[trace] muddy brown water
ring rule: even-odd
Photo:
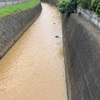
[[[53,7],[46,4],[42,4],[43,8],[42,12],[38,19],[35,22],[24,34],[0,61],[0,100],[67,100],[66,87],[65,76],[65,72],[63,56],[62,43],[62,38],[61,25],[60,16],[56,9]],[[55,38],[55,36],[59,36],[59,38]]]

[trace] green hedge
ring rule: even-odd
[[[96,8],[96,12],[100,18],[100,0]]]
[[[86,9],[90,9],[91,7],[91,0],[77,0],[78,4],[83,8]]]
[[[58,4],[58,10],[62,13],[71,13],[75,12],[76,8],[77,8],[77,4],[76,0],[72,1],[68,0],[60,0]]]
[[[60,0],[58,4],[58,10],[62,13],[72,13],[76,10],[77,6],[78,5],[82,7],[84,9],[88,9],[93,11],[96,12],[99,17],[100,17],[100,0]]]
[[[91,10],[92,10],[97,13],[98,16],[100,16],[100,0],[92,0],[91,5]]]

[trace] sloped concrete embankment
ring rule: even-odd
[[[91,23],[87,22],[83,19],[76,15],[72,14],[72,15],[68,17],[67,14],[63,14],[65,15],[62,15],[62,19],[63,37],[64,53],[65,59],[66,73],[68,89],[69,100],[100,100],[100,29],[92,25]]]
[[[4,55],[10,48],[20,37],[24,32],[24,31],[28,29],[29,27],[39,15],[42,9],[41,4],[39,4],[34,8],[33,8],[20,12],[14,14],[1,18],[0,19],[0,59],[3,55],[4,57]]]

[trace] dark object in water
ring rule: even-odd
[[[56,36],[54,37],[59,38],[59,36]]]

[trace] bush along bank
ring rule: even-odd
[[[58,10],[62,13],[72,13],[76,11],[77,6],[80,6],[84,9],[86,9],[96,12],[96,13],[100,18],[100,0],[59,0],[58,6]]]
[[[68,14],[75,13],[76,13],[76,12],[87,20],[91,22],[95,25],[100,28],[100,1],[98,0],[94,1],[96,0],[60,0],[58,4],[58,10],[63,14],[67,13],[68,17],[70,15]]]
[[[60,0],[58,4],[58,9],[61,13],[65,14],[63,13],[69,13],[67,14],[74,13],[77,7],[77,1],[76,0],[72,1],[74,0]]]

